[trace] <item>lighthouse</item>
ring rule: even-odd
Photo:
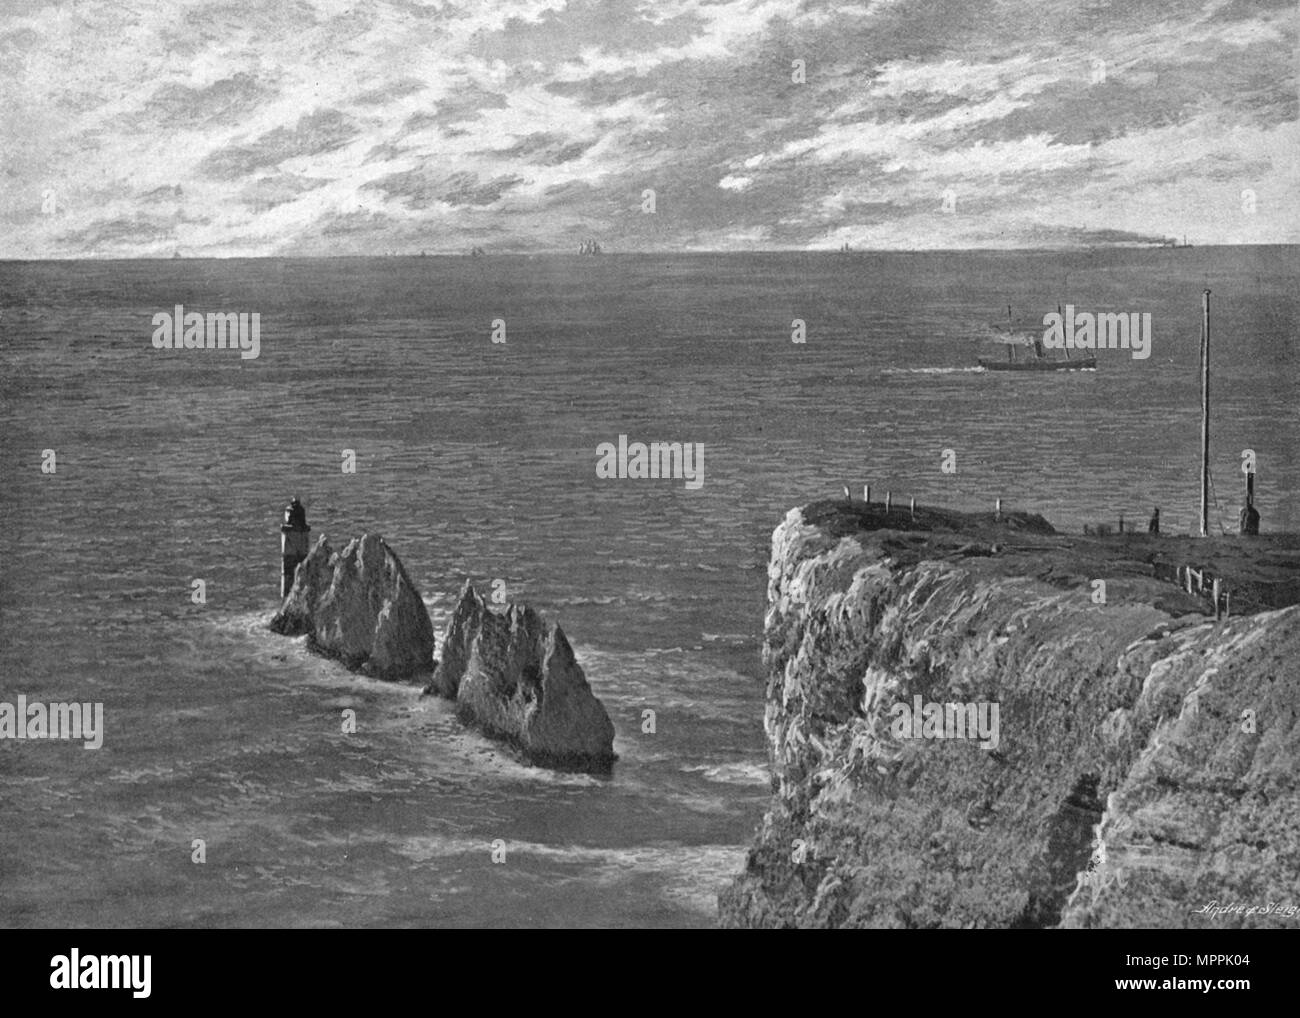
[[[296,496],[284,509],[284,521],[281,526],[282,544],[282,575],[281,596],[282,600],[287,596],[293,584],[297,566],[307,557],[310,527],[306,521],[305,508]]]

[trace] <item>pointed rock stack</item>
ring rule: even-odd
[[[533,763],[556,768],[590,771],[608,770],[615,758],[613,747],[614,728],[600,700],[593,693],[562,630],[527,606],[512,605],[503,613],[494,613],[467,581],[448,627],[440,660],[431,683],[425,690],[456,701],[462,719],[517,747]]]
[[[368,534],[349,542],[341,553],[334,553],[324,535],[297,569],[293,586],[270,624],[273,631],[286,635],[308,635],[311,647],[328,656],[336,657],[352,669],[381,678],[398,679],[432,669],[435,642],[432,624],[421,598],[397,556],[380,536]]]
[[[443,640],[441,661],[434,665],[434,631],[423,601],[394,552],[380,536],[368,534],[350,542],[336,554],[323,535],[296,571],[293,585],[269,627],[282,635],[308,637],[308,647],[361,672],[389,680],[435,671],[425,690],[454,701],[461,720],[516,748],[527,761],[538,766],[599,773],[607,772],[616,758],[613,749],[614,727],[603,705],[593,693],[562,630],[525,605],[511,605],[503,612],[493,611],[467,581]]]

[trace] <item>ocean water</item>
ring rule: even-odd
[[[0,263],[0,441],[4,568],[0,575],[0,700],[103,702],[104,745],[0,740],[0,926],[710,926],[717,892],[738,868],[767,796],[759,654],[770,530],[791,506],[864,484],[924,503],[1037,510],[1065,530],[1161,510],[1165,531],[1192,530],[1199,504],[1199,327],[1202,289],[1212,294],[1214,524],[1232,527],[1241,489],[1240,450],[1256,450],[1263,529],[1300,529],[1297,248],[1199,249],[1057,253],[827,254]],[[527,768],[412,686],[361,678],[264,629],[278,599],[280,509],[296,493],[335,546],[366,530],[382,533],[402,558],[441,631],[462,582],[504,580],[508,593],[559,619],[616,727],[619,761],[608,779]],[[1029,376],[971,370],[1007,307],[1027,326],[1066,300],[1081,310],[1151,312],[1152,357],[1103,350],[1098,371]],[[260,313],[260,354],[152,349],[152,316],[179,303],[188,310]],[[705,482],[596,478],[596,446],[619,438],[703,443]],[[193,579],[205,580],[207,604],[191,603]],[[341,471],[343,449],[356,452],[356,474]],[[791,342],[793,320],[806,322],[806,343]],[[490,342],[495,319],[506,322],[506,343]],[[944,449],[955,452],[956,473],[940,470]],[[56,472],[41,472],[45,449],[55,450]],[[349,707],[359,729],[340,731]]]

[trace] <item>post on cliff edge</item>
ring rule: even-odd
[[[1241,535],[1255,536],[1259,534],[1260,515],[1254,503],[1255,479],[1256,475],[1253,469],[1245,470],[1245,500],[1239,516],[1239,531]]]
[[[281,599],[285,598],[292,587],[297,566],[307,557],[310,527],[306,521],[305,508],[296,495],[284,510],[284,521],[281,526],[282,544],[282,572]]]

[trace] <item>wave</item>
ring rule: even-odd
[[[614,848],[551,844],[502,838],[496,846],[482,838],[419,835],[390,840],[390,848],[414,864],[431,864],[457,858],[486,858],[494,846],[509,860],[512,856],[530,859],[544,867],[534,873],[522,867],[512,871],[520,881],[543,880],[551,887],[571,885],[576,889],[600,888],[607,891],[623,883],[640,880],[650,873],[657,878],[659,896],[680,906],[707,916],[715,914],[717,889],[744,866],[745,848],[729,845],[687,845],[670,842]],[[556,868],[573,865],[572,873]]]
[[[726,784],[766,786],[770,783],[770,774],[767,764],[735,762],[709,765],[703,764],[685,766],[683,770],[702,775],[707,781]]]
[[[751,643],[758,644],[761,639],[761,634],[751,633],[713,633],[705,631],[700,634],[706,643],[722,642],[733,645],[743,645]]]
[[[964,366],[960,367],[932,367],[910,368],[886,368],[881,370],[881,375],[909,375],[913,374],[932,375],[939,375],[973,373],[980,373],[987,370],[981,366]]]

